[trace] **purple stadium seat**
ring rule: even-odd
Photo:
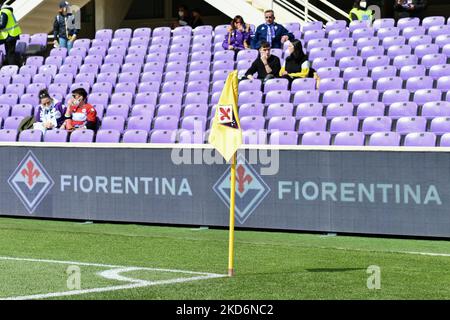
[[[18,95],[16,94],[4,94],[0,95],[0,104],[7,104],[12,106],[18,103]]]
[[[344,20],[331,20],[327,22],[325,26],[325,30],[328,31],[334,30],[345,29],[347,24],[348,23]]]
[[[239,95],[238,104],[241,105],[247,103],[258,103],[262,102],[262,92],[258,90],[254,90],[256,91],[244,91],[239,93]]]
[[[298,78],[293,81],[291,85],[291,92],[295,92],[301,90],[315,90],[316,88],[316,80],[312,78]]]
[[[430,26],[432,27],[428,28],[427,34],[435,38],[440,35],[449,35],[450,33],[450,25],[437,25],[433,26]]]
[[[198,52],[193,52],[190,57],[190,61],[192,62],[199,61],[207,61],[207,62],[211,61],[211,52],[207,51],[200,51]]]
[[[186,87],[186,92],[204,91],[208,89],[209,87],[209,81],[205,80],[199,80],[195,81],[189,81]],[[179,91],[182,92],[183,90]]]
[[[315,116],[307,117],[309,116],[305,117],[302,117],[299,122],[298,132],[300,133],[304,133],[312,131],[326,131],[327,119],[324,117],[319,116]]]
[[[165,67],[165,72],[177,71],[181,71],[185,72],[187,68],[187,64],[186,62],[178,61],[174,61],[172,62],[168,62]]]
[[[102,92],[107,94],[110,95],[112,94],[113,86],[110,82],[98,82],[94,84],[92,88],[92,93]]]
[[[424,27],[420,26],[409,26],[411,27],[407,27],[402,30],[402,36],[403,36],[408,39],[414,36],[423,35],[425,35],[426,31],[426,30]]]
[[[39,100],[37,94],[33,93],[26,93],[20,97],[20,102],[18,103],[25,104],[37,105],[39,104]]]
[[[125,82],[121,83],[118,83],[115,87],[114,93],[115,92],[116,93],[128,92],[133,94],[133,96],[136,92],[136,84],[133,82]]]
[[[322,93],[329,90],[342,90],[344,87],[344,79],[340,78],[324,78],[326,79],[321,79],[320,83],[320,87],[319,89]],[[313,88],[310,90],[314,90],[314,86]]]
[[[208,103],[209,93],[206,91],[199,91],[195,92],[187,92],[184,98],[184,104],[206,104]]]
[[[17,105],[13,105],[11,111],[11,116],[16,117],[24,117],[31,116],[33,113],[34,107],[30,104],[15,104]]]
[[[145,59],[145,54],[142,54],[132,53],[127,55],[126,54],[124,62],[127,63],[134,63],[143,64]]]
[[[294,104],[298,104],[306,102],[319,102],[320,93],[318,91],[314,90],[302,90],[295,92],[293,102]],[[337,102],[335,101],[330,101],[333,102]]]
[[[210,81],[214,82],[220,80],[226,80],[228,76],[229,72],[228,70],[218,70],[214,72],[213,71],[212,80]],[[202,79],[193,79],[189,78],[189,81],[194,80],[204,80]]]
[[[381,39],[382,40],[387,37],[389,37],[398,36],[400,32],[400,29],[396,27],[384,27],[386,28],[381,28],[377,30],[377,37]]]
[[[183,116],[201,116],[206,117],[208,112],[208,105],[206,104],[198,104],[194,103],[192,104],[188,104],[184,106],[183,111]]]
[[[420,19],[416,17],[408,17],[404,18],[400,18],[397,22],[397,27],[401,29],[403,29],[407,27],[415,26],[419,26],[420,24]]]
[[[362,146],[364,145],[365,137],[363,133],[362,132],[352,131],[354,132],[347,131],[349,132],[341,132],[337,133],[334,139],[333,145],[342,146]]]
[[[366,59],[373,56],[380,56],[384,55],[384,48],[380,46],[366,46],[361,49],[361,51],[360,56],[364,59]]]
[[[18,133],[17,128],[13,129],[4,129],[0,130],[0,141],[3,142],[15,142],[17,139]]]
[[[144,116],[153,118],[153,116],[155,112],[155,106],[150,104],[136,104],[132,106],[131,116]]]
[[[282,103],[280,102],[289,103],[290,101],[290,91],[288,90],[277,90],[275,91],[271,91],[266,94],[265,99],[265,104],[267,105],[273,103]],[[257,101],[249,101],[252,102],[259,102]]]
[[[147,143],[148,139],[148,131],[142,130],[127,130],[124,134],[122,140],[123,143]]]
[[[417,45],[414,50],[414,53],[417,57],[422,58],[426,55],[433,54],[438,54],[439,52],[439,46],[436,44],[420,44],[422,45]],[[444,61],[445,62],[440,62],[440,63],[444,63],[446,62],[446,58]],[[438,64],[440,64],[439,63],[435,63]]]
[[[438,135],[441,135],[450,132],[450,117],[435,117],[431,122],[430,129],[429,131],[433,132]]]
[[[19,138],[18,141],[23,142],[41,142],[42,140],[42,131],[40,130],[24,130],[19,134]]]
[[[363,77],[357,78],[359,77],[352,77],[347,83],[347,90],[352,93],[353,92],[357,90],[369,90],[373,88],[374,83],[372,79],[368,77]]]
[[[35,83],[42,83],[46,85],[47,86],[52,82],[53,78],[51,74],[47,73],[39,73],[34,76],[33,77],[32,82]]]
[[[394,27],[395,25],[395,20],[391,18],[386,18],[382,19],[378,19],[374,20],[372,25],[375,30],[379,30],[381,28],[385,28]]]
[[[426,118],[422,117],[400,117],[396,123],[396,132],[397,132],[402,135],[405,135],[409,133],[416,132],[425,132],[426,130],[426,126],[427,122]]]
[[[62,65],[59,71],[59,75],[60,74],[68,73],[73,75],[74,77],[77,74],[78,70],[78,66],[74,64],[66,64]]]
[[[134,101],[135,104],[149,104],[156,105],[158,94],[154,92],[143,92],[145,93],[140,93],[136,94]]]
[[[208,61],[194,61],[189,64],[189,68],[188,70],[189,72],[201,70],[209,70],[210,66],[210,62]]]
[[[124,56],[117,54],[109,54],[105,56],[104,60],[104,64],[119,64],[119,65],[123,64],[124,60]]]
[[[264,110],[264,105],[261,103],[244,103],[246,104],[242,104],[239,108],[239,114],[240,118],[244,117],[245,116],[263,116]]]
[[[106,56],[107,50],[107,48],[102,46],[97,46],[95,47],[91,47],[88,51],[88,56],[95,55],[99,55],[103,57]]]
[[[150,143],[175,143],[176,137],[176,131],[174,130],[154,130],[151,135],[150,139]]]
[[[440,101],[434,101],[432,102],[428,102],[423,105],[421,115],[427,119],[431,119],[435,117],[449,117],[450,115],[450,102]]]
[[[336,60],[340,60],[341,58],[348,57],[353,57],[357,56],[358,50],[358,48],[354,46],[350,46],[352,47],[341,47],[337,48],[334,52],[334,57]]]
[[[446,59],[450,59],[450,43],[445,45],[444,46],[442,49],[442,54],[443,54],[448,58]]]
[[[323,106],[321,103],[315,102],[317,103],[301,103],[297,106],[295,115],[297,119],[300,119],[304,117],[321,117],[323,112]]]
[[[397,72],[397,68],[393,66],[376,66],[378,67],[374,67],[371,72],[371,78],[375,81],[377,81],[382,78],[387,77],[396,77]]]
[[[132,36],[132,29],[128,28],[120,28],[122,29],[117,29],[114,33],[113,38],[131,38]]]
[[[382,102],[386,104],[387,105],[389,105],[396,102],[402,102],[409,101],[409,96],[410,94],[408,90],[404,89],[393,89],[391,90],[387,90],[383,93],[382,98]]]
[[[13,75],[12,78],[13,80],[18,77],[23,76],[30,76],[30,82],[31,80],[31,76],[33,76],[37,73],[38,67],[31,65],[23,65],[19,70],[19,74]],[[15,83],[14,80],[13,83]]]
[[[318,69],[316,69],[318,74],[321,79],[330,78],[336,78],[340,77],[341,70],[337,67],[322,67]],[[314,90],[314,88],[311,88],[311,90]]]
[[[186,77],[186,72],[184,71],[169,71],[171,72],[166,72],[164,75],[164,80],[165,82],[170,81],[185,81]],[[195,80],[204,80],[202,79],[191,79],[188,81]]]
[[[414,102],[410,102],[406,101],[408,102],[396,102],[391,104],[389,108],[388,115],[393,119],[397,119],[403,117],[413,117],[417,116],[418,109],[418,105]]]
[[[11,116],[7,118],[6,118],[3,125],[3,129],[10,129],[17,130],[19,126],[19,125],[24,118],[23,116]]]
[[[30,56],[32,57],[28,57],[26,61],[26,65],[32,65],[38,67],[40,67],[44,62],[44,57],[40,56]]]
[[[8,75],[12,77],[12,76],[17,74],[19,70],[19,67],[15,65],[6,65],[2,67],[1,66],[0,73],[3,74]]]
[[[430,77],[425,77],[421,76],[419,77],[413,77],[409,78],[406,82],[406,89],[407,89],[413,92],[421,89],[425,89],[432,88],[434,80]]]
[[[326,105],[330,103],[348,102],[349,96],[349,95],[348,91],[344,90],[328,90],[323,93],[322,99],[322,103]]]
[[[294,108],[293,109],[293,104],[289,103],[273,103],[268,106],[267,111],[266,118],[271,118],[277,116],[292,116]]]
[[[209,25],[202,25],[204,26],[199,26],[193,29],[192,32],[194,36],[203,35],[211,35],[213,30],[213,27]]]
[[[93,142],[94,136],[94,131],[92,130],[87,129],[84,129],[80,130],[76,130],[71,133],[70,138],[70,142],[73,143],[89,143]]]
[[[143,82],[139,83],[138,89],[138,93],[152,92],[159,93],[160,89],[160,82],[158,81],[145,81],[147,82]]]
[[[410,55],[412,51],[412,50],[411,46],[407,45],[392,45],[394,46],[390,46],[387,50],[387,56],[391,59],[393,59],[398,56],[403,55]]]
[[[321,131],[315,131],[311,132],[308,132],[304,133],[301,139],[301,144],[304,145],[329,145],[331,137],[330,133]]]
[[[182,108],[180,104],[160,104],[157,109],[156,111],[158,116],[175,116],[179,117],[181,113],[181,110]]]
[[[362,103],[357,106],[356,115],[360,120],[362,120],[368,117],[377,117],[384,116],[385,108],[384,104],[380,102],[364,102],[366,103]]]
[[[121,132],[123,132],[125,123],[125,118],[121,116],[105,116],[102,121],[101,128],[101,129],[105,130],[109,130],[112,129],[117,130]]]
[[[351,37],[356,41],[361,38],[374,36],[375,30],[369,27],[365,27],[367,28],[360,28],[353,31]]]
[[[133,38],[140,37],[145,37],[149,38],[151,35],[151,28],[144,27],[142,28],[138,28],[134,30],[133,34]]]
[[[414,102],[415,102],[419,105],[423,105],[424,103],[437,101],[441,101],[442,96],[442,92],[440,90],[436,89],[418,89],[414,94]]]
[[[303,41],[306,43],[311,40],[316,39],[321,39],[325,38],[325,31],[323,30],[307,30],[309,31],[304,31],[303,36]]]
[[[448,35],[441,35],[437,36],[434,42],[436,44],[441,48],[442,48],[446,45],[450,44],[450,34],[446,34]]]
[[[407,80],[412,77],[416,77],[425,76],[426,70],[426,68],[425,67],[421,65],[416,65],[418,66],[405,66],[400,69],[400,76],[403,80]]]
[[[203,116],[187,116],[181,119],[181,129],[184,129],[198,131],[202,132],[205,131],[207,122],[207,118]]]
[[[53,65],[57,67],[58,70],[62,65],[63,61],[63,57],[59,56],[50,56],[45,59],[45,64],[48,65]],[[26,73],[33,75],[31,70],[32,70],[37,67],[36,66],[26,65],[22,67],[21,66],[21,70],[25,67],[29,67],[28,70],[30,70]],[[34,75],[36,73],[35,69],[34,71]],[[33,67],[35,68],[32,68]]]
[[[47,130],[44,136],[43,141],[49,143],[47,142],[54,143],[63,143],[67,142],[68,138],[68,132],[65,130],[53,129],[55,130]]]
[[[105,48],[108,48],[110,44],[110,40],[106,39],[93,39],[91,44],[91,48],[94,47],[101,46]]]
[[[112,105],[108,105],[106,112],[106,116],[122,116],[125,120],[128,116],[130,108],[129,105],[119,104],[110,104]]]
[[[309,53],[309,59],[313,60],[317,58],[322,58],[331,57],[332,49],[328,47],[321,47],[317,48],[312,48]]]
[[[267,81],[266,82],[264,86],[264,93],[268,93],[268,92],[277,90],[278,91],[282,90],[284,91],[288,89],[289,81],[286,79],[271,79]]]
[[[377,132],[390,132],[391,130],[392,124],[392,120],[390,117],[384,116],[380,116],[382,117],[368,117],[363,120],[362,127],[362,131],[366,134],[371,134]]]
[[[358,129],[359,124],[359,120],[357,117],[349,116],[339,116],[333,118],[330,123],[330,130],[329,130],[331,134],[335,134],[339,132],[353,131],[357,131]]]
[[[328,39],[331,41],[331,46],[332,50],[335,50],[342,47],[353,47],[354,43],[354,41],[352,38],[344,37],[338,37],[334,38]],[[346,30],[342,30],[338,31],[336,30],[331,31],[334,33],[340,33],[344,32],[348,33],[348,31]]]
[[[387,90],[398,89],[402,89],[402,85],[403,81],[400,77],[391,76],[389,77],[382,77],[377,80],[375,88],[381,92],[383,92]]]
[[[383,67],[389,64],[390,60],[389,57],[388,57],[384,55],[379,55],[381,56],[372,56],[368,57],[365,61],[365,66],[369,68],[370,69],[372,69],[376,67]]]
[[[369,46],[373,46],[378,47],[380,43],[380,40],[376,37],[361,37],[363,38],[359,38],[356,43],[356,47],[360,50],[365,47]]]
[[[51,49],[50,54],[50,56],[58,56],[64,58],[67,56],[67,48],[59,47],[57,48],[55,48]]]
[[[263,130],[265,125],[265,118],[262,116],[245,116],[240,119],[240,123],[242,128],[242,130]]]
[[[255,144],[253,145],[262,144],[267,144],[267,132],[264,130],[257,130],[249,129],[251,130],[247,130],[243,131],[243,143],[246,144]]]
[[[297,132],[293,131],[278,131],[274,132],[270,135],[269,144],[274,145],[297,145],[298,141],[298,136]]]
[[[414,133],[410,133],[406,135],[404,143],[404,146],[409,147],[435,147],[436,145],[436,136],[434,133],[428,132],[416,132]]]
[[[113,37],[113,30],[111,29],[103,29],[96,31],[95,38],[96,39],[106,39],[111,40]]]
[[[179,117],[177,116],[158,116],[154,118],[153,129],[154,130],[176,130],[178,127]]]
[[[444,76],[437,79],[437,81],[436,88],[443,91],[450,91],[450,76]]]
[[[25,90],[25,85],[23,84],[19,84],[15,83],[17,84],[12,84],[8,85],[5,89],[5,93],[8,94],[15,94],[18,96],[20,96],[24,94]]]
[[[31,93],[38,94],[40,90],[45,89],[47,88],[46,84],[42,83],[33,83],[29,85],[28,84],[26,91],[26,93]]]
[[[94,64],[88,63],[90,64],[85,64],[81,66],[80,67],[79,73],[92,74],[98,74],[99,69],[99,65],[98,64]]]
[[[356,78],[367,77],[369,72],[368,68],[366,67],[359,66],[357,67],[348,67],[344,69],[343,75],[343,79],[346,81],[350,80],[352,78]]]
[[[439,146],[442,147],[450,147],[450,133],[446,133],[442,135],[440,141]]]
[[[441,54],[438,53],[434,54],[427,54],[421,58],[421,64],[428,68],[430,68],[435,65],[441,65],[446,64],[447,60],[447,56],[445,54]]]
[[[4,104],[0,104],[0,117],[1,119],[5,119],[10,116],[11,108],[11,106],[9,105]]]
[[[159,104],[180,104],[181,106],[182,100],[182,93],[178,92],[164,92],[166,93],[162,93],[159,97]]]
[[[70,56],[80,56],[84,59],[86,57],[87,53],[87,48],[83,47],[77,47],[70,50],[69,55]]]
[[[400,136],[398,133],[394,132],[376,132],[372,134],[371,133],[368,144],[370,146],[399,146],[400,144]]]
[[[439,64],[441,65],[436,65],[432,66],[429,70],[429,76],[433,77],[436,80],[441,77],[446,76],[450,76],[450,64]]]
[[[332,103],[327,106],[325,114],[328,119],[331,119],[335,117],[349,117],[353,116],[353,108],[354,108],[352,103],[348,103],[343,102],[345,103]]]
[[[339,60],[338,64],[339,68],[343,69],[351,67],[361,67],[363,64],[363,58],[358,56],[357,57],[355,56],[356,57],[351,56],[353,57],[344,57]]]
[[[409,38],[408,43],[413,49],[420,45],[424,45],[431,44],[433,39],[432,38],[431,36],[427,35],[417,35]]]
[[[111,129],[107,130],[100,130],[97,132],[96,139],[96,143],[119,143],[120,139],[120,135],[121,135],[120,131]]]
[[[335,67],[336,65],[336,60],[332,57],[324,58],[320,57],[315,59],[314,59],[312,63],[312,67],[317,70],[324,67]]]

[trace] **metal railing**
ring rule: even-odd
[[[284,9],[288,11],[292,14],[296,16],[300,19],[306,22],[321,20],[325,22],[338,20],[337,19],[316,6],[311,4],[308,0],[273,0],[272,2],[280,6]],[[344,19],[348,19],[348,13],[344,11],[332,3],[326,0],[319,0],[322,4],[328,7],[333,10],[340,19],[341,15]]]

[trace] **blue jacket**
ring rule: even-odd
[[[294,40],[294,35],[288,31],[285,27],[279,24],[275,23],[274,22],[275,36],[272,40],[271,48],[282,48],[281,38],[286,35],[288,36],[290,41]],[[259,49],[262,41],[267,41],[267,28],[268,28],[266,24],[262,24],[257,27],[254,36],[252,40],[251,47],[254,49]]]

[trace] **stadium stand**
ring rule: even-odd
[[[202,26],[193,30],[189,27],[141,29],[98,30],[94,39],[77,39],[69,55],[64,48],[53,48],[47,58],[36,56],[29,57],[22,68],[7,66],[0,68],[0,108],[2,139],[24,141],[56,141],[162,143],[167,142],[206,143],[217,103],[228,72],[237,68],[242,76],[258,53],[254,50],[242,50],[237,56],[221,47],[226,25],[215,26]],[[396,21],[374,21],[373,26],[352,22],[348,28],[342,19],[330,24],[309,24],[302,27],[295,23],[286,25],[296,31],[321,79],[318,90],[313,79],[296,79],[289,90],[285,79],[273,79],[262,86],[260,80],[244,80],[239,83],[239,107],[245,142],[252,141],[253,130],[261,130],[266,137],[257,141],[271,144],[340,145],[439,146],[443,134],[450,132],[450,24],[443,19],[419,22],[407,18]],[[96,107],[101,125],[97,133],[82,131],[69,137],[60,131],[49,131],[43,136],[30,132],[15,134],[17,122],[23,117],[33,113],[37,106],[36,94],[43,88],[48,88],[53,97],[66,102],[75,87],[84,87],[89,93],[88,101]],[[43,43],[43,35],[21,35],[21,41]],[[283,63],[287,53],[286,47],[272,52],[280,57]]]

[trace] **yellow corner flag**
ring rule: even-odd
[[[213,145],[215,148],[224,158],[228,162],[239,148],[242,143],[242,133],[239,120],[237,104],[238,100],[238,81],[237,70],[231,72],[228,76],[220,97],[218,105],[216,107],[216,111],[212,127],[209,138],[209,143]]]
[[[230,205],[229,244],[228,267],[228,274],[230,277],[234,275],[234,236],[235,214],[235,199],[236,177],[236,153],[242,143],[242,131],[240,125],[237,106],[238,98],[238,82],[237,71],[233,71],[228,76],[218,103],[209,139],[209,141],[224,158],[228,162],[231,158],[230,187]]]

